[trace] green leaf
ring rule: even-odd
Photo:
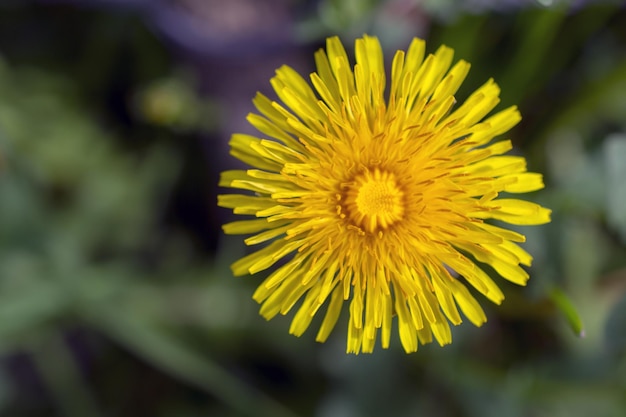
[[[18,290],[5,292],[0,297],[0,349],[9,349],[13,347],[25,338],[35,335],[43,329],[46,325],[66,312],[68,308],[68,297],[63,292],[61,287],[55,283],[41,281],[36,285],[30,285],[26,288]]]
[[[582,338],[585,337],[585,332],[582,321],[575,307],[567,295],[559,288],[554,288],[549,294],[550,299],[566,318],[573,332],[578,336]]]

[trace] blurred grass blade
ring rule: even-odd
[[[550,299],[566,318],[573,332],[580,337],[585,337],[585,332],[582,321],[576,309],[571,301],[563,291],[558,288],[554,288],[549,294]]]
[[[0,296],[0,350],[9,349],[19,344],[22,339],[33,332],[39,332],[49,322],[65,313],[68,308],[68,298],[61,287],[53,283],[39,282],[22,291],[7,291]]]
[[[520,38],[520,45],[511,61],[510,66],[503,75],[499,84],[507,87],[501,92],[502,103],[520,103],[523,97],[527,95],[529,87],[535,85],[532,79],[546,69],[546,62],[551,62],[547,58],[550,53],[557,34],[566,16],[565,10],[559,6],[554,8],[544,9],[522,15],[520,31],[524,34]]]
[[[623,120],[623,92],[626,85],[626,60],[622,60],[599,78],[591,79],[567,100],[567,105],[551,121],[549,125],[544,128],[544,136],[542,141],[536,141],[534,146],[539,147],[545,146],[545,140],[550,137],[553,133],[564,126],[580,130],[581,126],[591,124],[593,120],[616,121]]]
[[[605,340],[607,351],[616,356],[626,357],[626,332],[623,331],[626,329],[626,290],[622,295],[621,299],[614,306],[610,312],[605,325]],[[624,362],[624,366],[626,367],[626,362]]]
[[[614,134],[607,137],[603,144],[607,187],[610,191],[607,196],[608,201],[606,206],[607,220],[610,226],[618,232],[623,242],[626,242],[626,182],[623,181],[626,177],[626,134]]]
[[[236,415],[256,417],[297,417],[294,413],[259,390],[242,382],[205,356],[200,355],[170,335],[144,320],[139,319],[131,314],[127,314],[115,305],[93,307],[87,310],[91,323],[117,342],[164,372],[214,395],[234,410]]]
[[[104,415],[99,411],[93,394],[83,378],[75,357],[73,357],[61,335],[53,330],[39,335],[36,343],[32,343],[30,347],[34,362],[45,386],[55,402],[65,417],[100,417]]]

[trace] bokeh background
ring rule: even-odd
[[[446,0],[1,0],[0,13],[0,416],[129,417],[263,416],[618,417],[626,416],[626,11],[623,1]],[[312,330],[299,339],[287,334],[289,316],[265,322],[250,295],[263,277],[232,278],[228,265],[247,251],[239,237],[223,237],[219,226],[233,217],[215,205],[219,171],[241,165],[228,155],[228,139],[232,132],[254,133],[244,120],[256,90],[271,95],[269,80],[276,68],[285,63],[308,75],[313,69],[313,54],[329,35],[339,34],[349,48],[363,32],[378,36],[390,56],[416,36],[425,38],[431,53],[443,42],[473,64],[459,101],[492,76],[502,88],[502,108],[518,103],[524,119],[510,134],[517,152],[528,157],[530,170],[546,173],[546,189],[527,197],[554,209],[551,225],[522,229],[529,239],[525,246],[535,257],[528,287],[519,288],[498,279],[508,297],[499,309],[482,300],[490,320],[480,330],[467,323],[453,329],[454,344],[441,348],[433,343],[408,356],[394,339],[390,350],[377,349],[373,355],[346,356],[344,315],[327,344],[316,344]]]

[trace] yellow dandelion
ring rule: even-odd
[[[414,39],[406,52],[398,50],[392,62],[390,88],[387,93],[383,54],[377,38],[366,36],[355,41],[355,64],[353,69],[338,37],[328,38],[326,48],[315,53],[317,71],[309,75],[312,86],[287,65],[278,69],[271,83],[283,105],[259,93],[253,101],[260,114],[250,114],[247,120],[267,138],[233,134],[230,153],[254,169],[225,171],[219,185],[253,192],[219,196],[218,204],[239,214],[257,217],[223,225],[227,234],[252,234],[245,241],[246,245],[266,245],[231,265],[235,275],[256,274],[282,261],[252,295],[261,305],[260,313],[268,320],[298,305],[289,332],[300,337],[323,305],[326,312],[315,340],[325,342],[338,319],[344,302],[349,303],[347,352],[372,352],[379,329],[382,348],[389,347],[393,318],[397,316],[399,338],[406,352],[413,352],[434,337],[442,346],[451,342],[450,323],[457,325],[463,320],[459,311],[477,327],[487,320],[483,311],[468,289],[466,283],[498,305],[504,295],[483,268],[486,264],[508,281],[524,286],[529,274],[519,265],[530,265],[532,257],[516,243],[525,241],[524,235],[484,221],[491,219],[518,225],[535,225],[550,222],[550,210],[533,203],[513,198],[498,198],[499,193],[525,193],[543,188],[542,175],[527,172],[524,157],[505,155],[512,147],[510,140],[491,142],[519,122],[521,115],[513,106],[484,119],[499,102],[499,87],[490,79],[454,110],[455,96],[471,65],[461,60],[451,67],[454,50],[444,46],[426,57],[424,40]]]

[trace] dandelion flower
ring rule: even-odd
[[[378,38],[366,36],[355,41],[355,64],[352,68],[347,54],[338,37],[328,38],[326,48],[315,53],[316,71],[310,75],[310,84],[288,65],[278,69],[271,83],[282,104],[259,93],[253,101],[260,114],[249,114],[248,121],[266,137],[233,134],[230,153],[252,168],[223,172],[219,185],[249,192],[219,196],[218,205],[255,218],[228,223],[223,227],[226,234],[251,234],[244,243],[264,246],[232,264],[234,275],[253,274],[273,268],[252,297],[261,304],[260,312],[267,320],[297,308],[289,332],[300,337],[321,308],[325,313],[315,340],[325,342],[337,322],[344,304],[348,304],[347,352],[373,352],[379,329],[382,348],[389,346],[395,316],[402,348],[411,353],[435,338],[441,346],[451,342],[450,323],[460,325],[463,315],[478,327],[487,320],[483,310],[469,290],[468,285],[498,305],[505,296],[485,270],[486,265],[511,282],[524,286],[529,274],[519,265],[530,265],[532,257],[516,243],[526,240],[523,235],[487,221],[494,220],[517,225],[535,225],[550,222],[550,210],[533,203],[509,197],[498,198],[500,193],[525,193],[543,188],[542,175],[527,172],[525,158],[506,154],[512,147],[510,140],[492,141],[518,123],[521,117],[515,106],[485,118],[499,102],[499,87],[490,79],[455,109],[455,94],[471,66],[462,60],[452,66],[453,50],[444,46],[426,57],[424,40],[414,39],[406,52],[398,51],[393,58],[388,92],[382,51]]]

